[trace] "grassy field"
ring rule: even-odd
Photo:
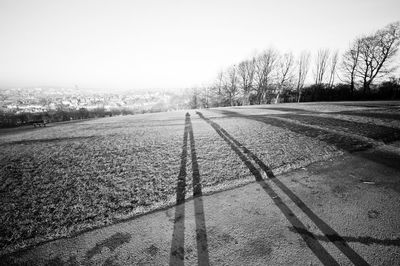
[[[50,239],[67,236],[92,228],[109,224],[173,204],[176,200],[177,179],[181,165],[181,158],[186,111],[124,116],[49,125],[45,128],[24,128],[0,131],[0,249],[4,252]],[[349,152],[389,145],[395,147],[400,139],[400,102],[370,102],[348,103],[331,103],[288,104],[200,110],[204,116],[219,125],[270,167],[277,174],[308,165],[313,162],[328,159]],[[205,194],[253,182],[254,178],[235,153],[208,123],[194,112],[190,111],[202,187]],[[186,197],[192,197],[191,173],[187,172]],[[189,155],[187,164],[192,164]]]

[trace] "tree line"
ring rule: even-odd
[[[394,62],[400,45],[400,22],[395,22],[370,34],[363,35],[353,40],[347,50],[341,56],[338,50],[321,49],[312,54],[308,51],[304,51],[295,57],[292,52],[282,53],[275,49],[269,48],[254,56],[231,66],[218,73],[211,85],[191,89],[190,96],[190,108],[263,104],[285,102],[379,99],[400,99],[400,78],[392,76],[399,62]],[[305,85],[306,81],[312,78],[312,83]]]
[[[146,112],[158,112],[177,109],[264,104],[286,102],[329,101],[377,99],[381,100],[400,99],[400,77],[391,76],[400,62],[396,62],[396,58],[400,44],[400,22],[394,22],[375,32],[357,37],[341,55],[338,50],[320,49],[312,54],[308,51],[304,51],[296,56],[291,52],[284,53],[272,48],[267,49],[249,58],[231,66],[217,74],[215,80],[208,86],[192,88],[183,95],[172,97],[169,103],[160,102],[146,110],[132,109],[125,107],[115,108],[107,111],[101,107],[89,110],[85,108],[75,109],[63,108],[41,113],[12,113],[0,111],[0,127],[7,127],[28,124],[30,121],[44,119],[52,122],[141,113]]]

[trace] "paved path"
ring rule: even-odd
[[[242,187],[206,196],[197,193],[194,198],[175,207],[153,213],[125,222],[81,234],[75,237],[51,242],[1,258],[1,264],[8,265],[12,263],[35,265],[186,265],[280,265],[350,265],[354,264],[389,265],[400,265],[400,172],[397,157],[382,157],[378,151],[370,151],[344,155],[332,161],[316,163],[304,168],[276,177],[250,154],[236,145],[224,132],[220,132],[250,170],[258,181]],[[378,163],[377,155],[387,163]],[[190,127],[188,129],[188,142],[190,142]]]

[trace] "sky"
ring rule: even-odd
[[[344,50],[356,36],[372,32],[392,22],[400,20],[400,0],[337,0],[333,1],[319,0],[197,0],[58,0],[0,0],[0,87],[32,87],[49,86],[110,89],[169,89],[201,86],[212,81],[221,70],[270,47],[286,52],[291,51],[296,54],[305,49],[313,53],[322,48]]]

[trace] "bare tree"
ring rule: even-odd
[[[316,85],[321,85],[324,81],[325,76],[328,64],[330,53],[329,49],[322,49],[318,50],[317,56],[315,60],[314,76]]]
[[[361,41],[360,39],[356,39],[350,47],[345,52],[343,55],[341,66],[341,71],[344,75],[349,83],[350,83],[350,87],[351,95],[355,94],[354,93],[356,77],[356,72],[358,64],[359,66]]]
[[[200,95],[201,91],[198,87],[194,87],[189,90],[189,107],[192,109],[196,109],[200,107]]]
[[[361,78],[363,83],[363,89],[364,93],[369,94],[370,92],[370,86],[375,79],[386,75],[395,69],[390,67],[391,60],[395,57],[400,45],[400,22],[396,22],[390,24],[383,29],[379,30],[374,34],[360,38],[360,59],[359,64],[356,70],[357,76]]]
[[[246,105],[250,104],[250,95],[252,88],[253,90],[253,85],[255,69],[255,58],[252,58],[254,59],[244,61],[239,64],[238,66],[237,73],[239,77],[239,84],[241,91],[243,95],[243,104]]]
[[[255,75],[254,83],[255,81],[256,96],[258,104],[265,103],[267,99],[267,93],[269,88],[272,83],[272,78],[274,68],[275,68],[278,57],[278,53],[272,49],[268,49],[256,58],[255,63],[255,72],[254,77]]]
[[[223,81],[224,77],[224,73],[222,70],[218,73],[217,78],[216,85],[217,89],[217,93],[218,95],[222,95]]]
[[[214,82],[213,83],[210,87],[208,91],[209,99],[212,99],[212,106],[220,106],[223,100],[224,94],[224,75],[225,77],[224,71],[221,70],[217,75]]]
[[[234,65],[227,70],[224,77],[223,86],[224,92],[228,99],[230,106],[232,106],[236,105],[236,98],[238,94],[239,90],[238,82],[239,78],[237,73],[237,69],[236,65]]]
[[[298,93],[298,97],[297,101],[300,102],[301,95],[305,80],[307,76],[309,70],[310,58],[310,54],[309,52],[303,51],[300,55],[297,61],[297,82],[296,89]]]
[[[212,89],[212,87],[210,86],[202,86],[199,94],[199,98],[201,105],[202,108],[209,108],[210,106],[210,93]]]
[[[338,51],[336,50],[332,55],[331,57],[329,69],[329,80],[328,84],[329,88],[332,88],[333,86],[336,74],[336,69],[338,61]]]
[[[279,57],[279,60],[277,66],[277,75],[276,94],[275,103],[279,103],[279,98],[284,89],[288,86],[293,77],[294,58],[292,53],[286,53]]]

